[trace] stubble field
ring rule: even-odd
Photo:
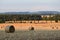
[[[0,31],[0,40],[60,40],[60,30],[38,30],[36,31],[16,31],[13,33],[7,33],[4,31]]]
[[[53,23],[47,22],[46,24],[45,20],[43,23],[43,21],[39,23],[38,22],[34,23],[1,23],[0,26],[0,40],[60,40],[60,21],[59,23],[51,22]],[[8,25],[13,25],[15,28],[15,32],[13,33],[6,33],[5,31],[5,27]],[[29,27],[32,27],[30,26],[34,27],[34,30],[32,31],[29,30]]]

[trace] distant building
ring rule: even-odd
[[[45,17],[49,18],[51,16],[49,15],[41,15],[42,18]],[[54,15],[51,15],[52,18]]]

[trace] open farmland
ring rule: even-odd
[[[60,30],[60,21],[57,23],[56,24],[53,20],[52,23],[49,21],[48,20],[46,24],[46,21],[39,21],[39,24],[38,21],[35,21],[35,24],[33,20],[32,23],[29,23],[29,21],[26,21],[26,23],[0,23],[0,30],[5,30],[5,27],[9,25],[13,25],[15,28],[15,30],[29,30],[29,27],[32,27],[30,26],[34,27],[34,30]]]
[[[16,31],[13,33],[7,33],[4,31],[0,31],[0,40],[60,40],[60,30],[38,30],[36,31]]]
[[[53,21],[52,23],[49,21],[48,20],[46,24],[46,21],[42,22],[44,21],[40,21],[38,24],[38,21],[34,21],[37,23],[27,23],[29,22],[23,23],[1,23],[0,26],[0,40],[60,40],[60,22],[56,23]],[[8,25],[13,25],[15,28],[15,32],[13,33],[6,33],[5,31],[5,27]],[[33,28],[35,29],[30,31],[29,28],[30,27],[32,27],[30,26],[35,27]],[[33,21],[32,20],[32,22],[33,22]],[[53,29],[53,27],[54,27],[54,28]],[[58,28],[57,29],[57,27],[58,27]]]

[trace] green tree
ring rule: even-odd
[[[57,18],[59,17],[56,13],[55,17],[55,21],[57,24],[59,19]]]

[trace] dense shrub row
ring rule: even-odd
[[[51,16],[50,14],[48,18],[46,17],[41,17],[41,15],[35,14],[18,14],[20,15],[13,14],[15,15],[9,14],[11,15],[3,14],[5,15],[0,14],[0,23],[4,23],[6,21],[17,21],[30,20],[35,20],[39,21],[42,20],[46,20],[47,21],[48,20],[53,21],[51,20],[55,20],[55,22],[59,22],[57,21],[60,20],[60,15],[57,14],[52,17]]]

